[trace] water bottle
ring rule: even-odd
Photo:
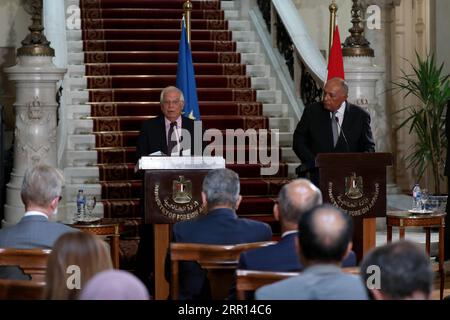
[[[422,194],[421,189],[418,183],[416,183],[412,191],[413,199],[412,210],[417,211],[421,210],[421,200]]]
[[[81,188],[78,192],[77,197],[77,219],[79,220],[84,218],[85,214],[85,212],[86,198],[82,189]]]

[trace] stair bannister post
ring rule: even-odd
[[[329,35],[329,43],[328,58],[330,53],[333,40],[334,32],[336,24],[336,17],[338,9],[338,7],[335,2],[335,0],[333,0],[329,7],[330,15]]]
[[[186,29],[188,42],[190,45],[191,39],[191,12],[193,7],[192,2],[188,0],[183,5],[184,14],[186,22]]]

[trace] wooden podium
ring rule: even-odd
[[[170,240],[170,224],[180,221],[191,219],[203,213],[201,194],[203,178],[212,169],[225,168],[225,159],[218,157],[142,157],[138,163],[138,169],[145,170],[144,183],[144,198],[145,212],[144,223],[153,225],[154,229],[155,293],[155,300],[167,299],[169,295],[169,287],[164,275],[164,263]]]
[[[392,165],[392,154],[388,153],[326,153],[318,154],[316,158],[316,165],[319,169],[319,178],[320,190],[322,191],[324,203],[330,203],[352,216],[353,220],[354,233],[353,240],[353,247],[359,262],[368,250],[375,246],[376,234],[376,217],[386,217],[386,167]]]

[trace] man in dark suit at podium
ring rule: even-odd
[[[142,156],[146,156],[159,151],[166,155],[178,155],[183,151],[181,142],[183,137],[181,128],[187,130],[190,134],[190,154],[194,155],[194,120],[182,116],[182,112],[184,105],[184,97],[182,91],[172,85],[162,90],[160,100],[162,115],[144,122],[142,126],[138,140],[137,151],[137,157],[139,160]]]
[[[182,91],[172,85],[163,89],[161,93],[160,100],[162,115],[144,122],[142,126],[138,140],[137,149],[137,160],[143,156],[147,156],[158,151],[165,155],[194,155],[194,120],[183,116],[184,98]],[[151,274],[154,267],[154,260],[153,225],[148,224],[142,226],[136,260],[136,274],[146,285],[152,296],[154,292],[152,275]],[[190,134],[190,145],[183,150],[183,141],[186,137],[181,129],[187,130]],[[142,216],[144,216],[144,195],[142,194],[141,208]],[[202,141],[197,142],[202,144]],[[200,127],[200,134],[202,132]]]
[[[293,138],[293,150],[300,159],[302,163],[297,169],[297,174],[301,177],[309,177],[312,182],[318,186],[319,180],[318,173],[318,169],[315,165],[316,154],[323,153],[366,152],[375,152],[375,146],[370,125],[370,117],[369,113],[360,107],[347,102],[348,92],[348,86],[344,79],[338,78],[328,80],[324,88],[323,102],[313,104],[305,107],[302,117],[296,128]]]

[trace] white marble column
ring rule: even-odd
[[[16,100],[14,107],[16,118],[14,140],[14,165],[10,181],[7,186],[6,194],[5,219],[2,223],[6,226],[17,223],[24,214],[24,208],[20,196],[20,190],[24,174],[26,169],[38,163],[44,163],[57,167],[56,111],[57,105],[55,98],[56,92],[56,82],[62,79],[67,69],[57,68],[53,65],[51,56],[25,56],[19,56],[18,64],[5,70],[10,80],[16,82]]]
[[[65,0],[43,0],[43,26],[44,24],[46,38],[51,42],[51,46],[55,51],[55,56],[53,60],[54,65],[59,68],[66,68],[68,61],[67,35],[66,32],[66,19],[70,19],[66,13]],[[69,78],[67,74],[62,81],[58,82],[58,87],[62,86],[63,89],[60,101],[59,116],[59,121],[57,133],[58,142],[57,151],[58,166],[62,167],[61,163],[67,140],[67,121],[66,117],[67,111],[67,105],[66,100],[69,87]],[[70,22],[70,27],[73,28],[72,19]]]
[[[373,64],[373,58],[369,57],[344,57],[344,67],[347,81],[349,86],[349,102],[356,104],[366,109],[371,114],[371,126],[374,137],[377,152],[384,152],[388,151],[388,143],[386,138],[388,135],[385,106],[385,95],[380,93],[384,87],[384,76],[385,70],[381,67]]]

